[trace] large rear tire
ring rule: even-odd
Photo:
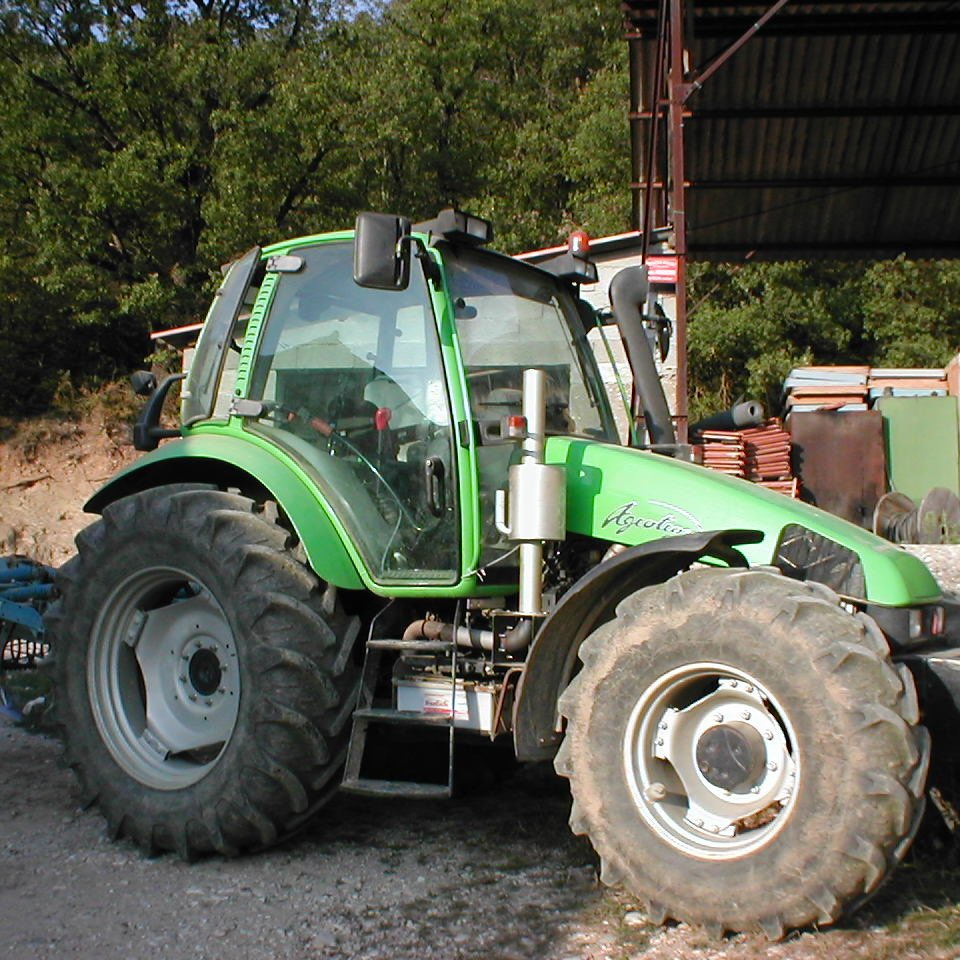
[[[55,657],[58,716],[64,732],[67,759],[78,775],[87,801],[99,803],[112,835],[132,837],[145,851],[174,850],[186,859],[214,851],[227,855],[267,846],[294,832],[333,793],[344,756],[358,673],[351,654],[359,624],[339,610],[334,597],[289,550],[291,535],[248,498],[209,488],[169,486],[130,496],[107,507],[102,518],[77,536],[78,554],[60,570],[58,584],[63,596],[47,614],[47,627]]]
[[[929,739],[918,723],[917,699],[910,673],[890,662],[885,639],[871,619],[844,611],[829,590],[760,571],[697,570],[633,594],[619,605],[616,618],[588,637],[580,652],[583,667],[559,702],[568,727],[555,767],[571,780],[573,831],[587,835],[601,858],[603,882],[622,885],[642,900],[655,923],[671,918],[703,926],[714,933],[761,930],[774,940],[793,928],[830,923],[871,895],[903,856],[921,818]]]

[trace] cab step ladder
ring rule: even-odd
[[[444,799],[452,796],[453,788],[455,716],[456,644],[448,641],[381,639],[369,639],[367,644],[357,707],[353,714],[353,723],[341,789],[353,794],[430,799]],[[404,725],[448,728],[447,783],[433,783],[402,780],[376,779],[360,776],[369,727],[373,725]],[[451,659],[450,714],[427,714],[374,705],[374,693],[383,652],[449,653]]]

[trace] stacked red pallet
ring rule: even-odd
[[[704,431],[699,435],[703,445],[703,464],[712,469],[746,479],[795,498],[799,496],[799,480],[792,475],[790,436],[778,418],[771,418],[763,426],[736,431]]]

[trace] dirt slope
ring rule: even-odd
[[[93,519],[82,512],[83,503],[107,479],[137,456],[129,440],[129,427],[107,420],[101,410],[78,420],[59,420],[47,419],[0,425],[0,555],[18,553],[55,566],[64,562],[73,552],[73,537]]]

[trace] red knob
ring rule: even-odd
[[[392,416],[392,412],[390,408],[382,407],[377,409],[374,418],[375,426],[378,431],[383,431],[387,429]]]

